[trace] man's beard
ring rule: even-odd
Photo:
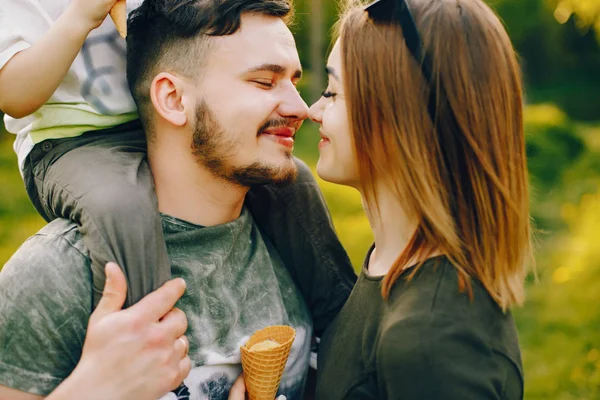
[[[228,140],[224,129],[216,120],[212,112],[205,101],[201,101],[196,110],[196,123],[191,145],[193,153],[199,162],[212,172],[215,176],[235,184],[246,187],[269,184],[278,184],[282,185],[291,183],[296,179],[297,169],[290,153],[285,154],[290,160],[289,166],[272,166],[258,160],[246,166],[226,167],[226,160],[232,156],[234,152],[242,147],[241,143],[236,139]],[[261,127],[257,133],[273,125],[278,122],[268,121]]]

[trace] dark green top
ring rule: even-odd
[[[459,292],[457,271],[444,256],[428,260],[409,283],[405,279],[411,271],[406,271],[396,283],[387,302],[381,296],[382,277],[370,277],[367,270],[369,251],[360,277],[348,301],[324,334],[319,348],[317,390],[317,399],[338,400],[359,399],[456,400],[477,399],[523,399],[523,378],[521,358],[516,328],[511,313],[503,313],[479,282],[473,281],[474,300],[470,301],[467,294]]]

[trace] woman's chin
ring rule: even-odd
[[[325,181],[336,184],[350,186],[354,186],[350,183],[354,180],[348,178],[346,171],[338,165],[332,165],[321,158],[320,158],[318,162],[316,167],[316,171],[319,177]]]
[[[327,182],[336,183],[335,175],[329,166],[328,166],[326,160],[325,162],[321,156],[318,161],[316,167],[316,171],[319,177]]]

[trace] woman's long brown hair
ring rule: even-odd
[[[424,260],[432,249],[442,250],[458,271],[461,289],[472,293],[471,278],[478,279],[503,311],[524,301],[523,284],[527,265],[531,260],[531,233],[528,199],[528,181],[523,128],[523,103],[520,70],[513,47],[503,25],[491,9],[482,0],[407,0],[427,52],[432,61],[433,83],[426,81],[418,63],[407,49],[398,22],[373,22],[361,6],[346,12],[341,21],[340,32],[343,76],[351,129],[359,165],[360,179],[369,207],[377,207],[376,182],[383,182],[394,190],[406,213],[417,221],[417,227],[408,244],[384,280],[382,290],[385,298],[411,259]],[[437,106],[433,119],[427,109],[432,90],[437,94]]]

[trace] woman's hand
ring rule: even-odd
[[[246,395],[246,390],[245,383],[243,377],[243,373],[241,373],[235,382],[230,391],[229,395],[228,400],[245,400],[246,398],[245,393]]]
[[[234,384],[231,389],[229,395],[228,400],[246,400],[246,389],[244,380],[242,372],[239,376]],[[286,400],[286,397],[283,395],[281,395],[274,400]]]

